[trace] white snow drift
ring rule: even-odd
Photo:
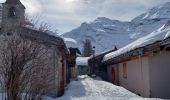
[[[88,65],[88,61],[90,57],[77,57],[76,60],[76,65],[83,65],[87,66]]]
[[[87,76],[80,76],[78,80],[79,81],[72,81],[69,86],[67,91],[65,92],[64,96],[61,97],[56,99],[50,99],[50,98],[47,100],[159,100],[157,99],[151,99],[143,98],[134,94],[130,92],[124,88],[117,86],[114,85],[110,83],[100,80],[96,79],[96,80],[91,78]]]

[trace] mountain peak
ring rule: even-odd
[[[99,17],[92,22],[93,23],[106,23],[115,22],[119,23],[121,21],[117,20],[113,20],[105,17]]]
[[[162,7],[166,7],[170,8],[170,2],[167,2],[163,4]]]
[[[154,7],[147,12],[142,14],[139,16],[133,19],[132,21],[139,21],[147,19],[169,19],[170,17],[170,2],[166,2],[168,3],[165,3],[161,5]]]
[[[159,29],[165,29],[169,28],[170,22],[168,22],[170,19],[170,2],[167,3],[153,8],[147,12],[135,18],[133,21],[129,22],[123,22],[118,20],[114,20],[104,17],[100,17],[96,18],[93,22],[87,23],[85,22],[81,24],[81,26],[71,31],[64,34],[62,35],[65,37],[71,38],[75,39],[80,50],[82,50],[84,41],[87,39],[90,39],[92,43],[92,45],[96,47],[95,50],[96,53],[99,53],[104,51],[113,49],[114,46],[118,47],[118,49],[136,40],[141,37],[158,30]]]
[[[96,20],[101,21],[111,20],[111,19],[104,17],[99,17],[95,20],[98,21]]]
[[[86,22],[84,22],[80,25],[83,27],[89,26],[88,25],[88,23]]]

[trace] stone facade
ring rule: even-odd
[[[68,70],[67,67],[67,59],[68,54],[69,54],[63,39],[61,37],[55,36],[50,35],[48,32],[44,32],[33,28],[27,27],[23,24],[25,24],[25,8],[23,4],[18,0],[7,0],[6,2],[2,4],[2,12],[1,31],[0,33],[4,35],[12,35],[16,33],[18,35],[22,38],[29,40],[33,42],[36,42],[46,47],[49,51],[47,54],[47,55],[49,59],[48,64],[49,62],[48,67],[44,68],[42,72],[41,70],[42,73],[46,73],[49,81],[49,90],[47,90],[47,95],[54,97],[60,96],[64,93],[64,89],[66,85],[67,75]]]
[[[21,24],[22,26],[25,21],[25,8],[22,3],[18,0],[7,0],[6,2],[2,4],[3,8],[2,9],[2,18],[1,27],[2,31],[0,32],[5,33],[11,33],[11,31],[13,32],[18,30],[15,30],[12,28],[15,27],[15,29],[16,29],[20,28]]]

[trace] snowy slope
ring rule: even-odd
[[[110,50],[114,48],[116,46],[119,48],[123,47],[128,44],[138,39],[139,38],[144,36],[158,29],[168,21],[170,20],[170,12],[169,14],[170,8],[170,3],[166,3],[166,4],[158,6],[153,8],[147,12],[139,16],[138,16],[131,21],[129,22],[124,22],[116,20],[113,20],[103,17],[98,18],[92,22],[88,23],[82,23],[81,26],[69,32],[63,34],[64,37],[67,37],[72,38],[76,40],[79,46],[80,50],[82,49],[83,45],[83,43],[87,38],[91,40],[92,41],[92,45],[96,47],[96,52],[98,53],[102,52],[106,50]]]
[[[162,5],[157,6],[151,9],[147,12],[143,14],[142,14],[134,19],[134,21],[138,20],[147,19],[151,19],[164,18],[162,19],[166,18],[170,18],[170,2],[168,2]]]
[[[61,98],[54,99],[50,98],[47,100],[159,100],[157,99],[151,99],[143,98],[129,91],[122,87],[116,86],[110,83],[100,80],[93,79],[87,76],[79,76],[79,80],[77,81],[72,81],[69,85],[68,89],[65,93]]]
[[[128,25],[130,23],[125,22],[121,22],[116,20],[112,20],[105,18],[99,18],[94,21],[95,22],[87,23],[83,23],[79,28],[75,29],[70,32],[64,34],[64,37],[68,37],[72,38],[76,40],[79,46],[80,50],[82,50],[83,44],[86,38],[90,39],[92,41],[92,45],[96,47],[97,52],[101,52],[109,49],[113,49],[115,45],[115,44],[119,46],[118,43],[123,44],[120,47],[123,45],[126,45],[125,41],[126,42],[132,41],[130,40],[125,40],[123,39],[128,37],[127,31]],[[105,45],[106,43],[110,43],[110,45]]]

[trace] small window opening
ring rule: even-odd
[[[9,32],[8,31],[7,36],[11,36],[13,34]]]
[[[16,17],[16,11],[15,7],[11,7],[9,10],[9,17],[14,18],[12,17]]]

